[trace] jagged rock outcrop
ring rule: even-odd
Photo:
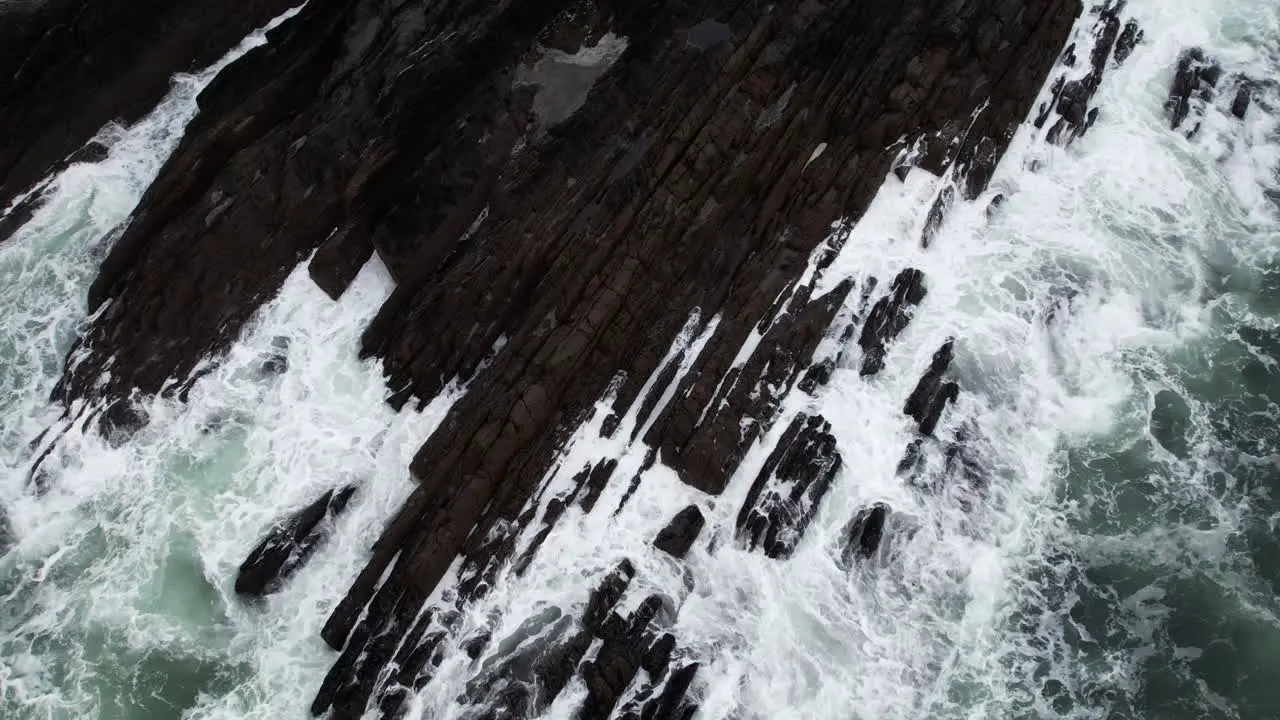
[[[343,512],[356,491],[356,486],[346,486],[339,489],[326,491],[319,499],[272,527],[265,537],[240,566],[235,584],[235,592],[241,596],[259,597],[276,592],[307,561],[327,535],[335,518]]]
[[[840,469],[842,461],[828,422],[819,415],[811,416],[800,414],[792,421],[759,472],[737,517],[737,534],[750,550],[759,547],[771,558],[785,559],[793,553]]]
[[[917,422],[920,433],[927,436],[932,435],[945,407],[957,399],[960,387],[954,382],[944,382],[943,377],[949,368],[953,358],[953,340],[948,339],[932,357],[930,365],[904,404],[904,413]]]
[[[862,376],[871,376],[880,372],[884,366],[888,345],[908,326],[915,308],[922,302],[927,293],[924,283],[924,276],[921,271],[910,268],[899,273],[895,278],[888,293],[877,302],[869,314],[857,342],[864,351],[860,372]]]
[[[1216,61],[1206,58],[1200,48],[1189,48],[1180,55],[1174,77],[1165,106],[1170,116],[1170,127],[1175,130],[1187,125],[1185,134],[1192,138],[1200,129],[1200,118],[1207,103],[1212,100],[1215,88],[1222,75],[1222,70]]]
[[[152,109],[169,88],[172,74],[196,71],[214,63],[246,35],[296,4],[288,0],[248,0],[232,3],[208,0],[42,0],[0,3],[0,97],[0,211],[55,170],[73,162],[91,161],[103,158],[102,147],[88,142],[110,121],[134,122]],[[0,222],[0,240],[8,236],[34,208],[37,194],[14,214],[15,222]]]
[[[694,489],[722,493],[749,447],[776,422],[781,401],[803,377],[824,337],[852,331],[842,313],[855,284],[822,281],[835,252],[854,252],[824,245],[836,220],[859,218],[906,145],[929,138],[915,164],[947,177],[965,199],[977,197],[1040,89],[1081,7],[1078,0],[789,0],[784,3],[664,0],[452,0],[430,4],[311,0],[297,16],[216,79],[200,97],[200,114],[107,257],[90,292],[90,308],[101,308],[56,393],[61,400],[120,400],[133,390],[182,392],[199,361],[224,349],[297,264],[311,255],[310,275],[333,297],[341,294],[365,260],[377,254],[397,284],[363,336],[361,353],[384,361],[392,405],[434,397],[452,378],[470,380],[469,389],[419,451],[409,469],[420,484],[389,524],[323,631],[326,642],[342,652],[316,706],[354,709],[374,696],[381,667],[415,668],[407,689],[427,678],[446,612],[422,609],[457,560],[460,603],[484,593],[538,516],[548,528],[570,502],[597,497],[614,472],[586,473],[580,496],[531,507],[565,441],[609,392],[615,417],[644,413],[637,438]],[[863,322],[863,374],[874,374],[924,291],[919,271],[907,270]],[[776,466],[811,514],[839,464],[830,433],[813,427]],[[629,645],[602,656],[592,702],[602,708],[634,662]],[[764,508],[766,552],[786,554],[803,524]],[[663,358],[686,329],[704,340],[673,369]],[[107,419],[120,426],[136,421],[119,402]],[[642,392],[651,379],[673,392]],[[762,484],[757,499],[776,496]]]
[[[1064,52],[1064,64],[1068,69],[1055,78],[1052,87],[1053,98],[1050,102],[1042,105],[1035,121],[1036,127],[1043,127],[1053,113],[1059,116],[1045,136],[1050,143],[1067,144],[1085,133],[1097,119],[1099,108],[1090,106],[1112,58],[1116,64],[1123,63],[1143,39],[1144,32],[1134,20],[1130,19],[1122,25],[1120,14],[1126,5],[1125,0],[1107,0],[1102,4],[1094,7],[1090,10],[1099,17],[1092,30],[1093,44],[1089,52],[1087,73],[1082,77],[1068,79],[1070,71],[1077,64],[1076,45],[1069,46]]]

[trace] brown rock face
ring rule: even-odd
[[[565,441],[609,391],[615,417],[638,416],[632,441],[646,444],[693,489],[721,494],[748,448],[777,421],[778,405],[805,373],[832,325],[857,322],[845,310],[854,283],[821,283],[836,248],[824,247],[836,220],[859,218],[886,175],[920,139],[928,149],[914,161],[954,186],[936,221],[955,196],[969,200],[982,191],[1014,128],[1028,113],[1080,8],[1079,0],[791,0],[775,3],[716,0],[453,0],[424,4],[312,0],[295,19],[217,79],[202,96],[200,115],[105,262],[89,297],[94,308],[110,302],[85,339],[86,359],[66,372],[59,397],[115,399],[132,390],[182,389],[200,358],[223,349],[295,266],[313,252],[311,277],[335,297],[374,252],[388,266],[398,286],[364,334],[361,353],[383,359],[393,404],[435,396],[451,378],[471,379],[471,389],[419,451],[410,469],[420,484],[376,543],[367,566],[329,619],[323,637],[342,653],[315,706],[355,715],[376,693],[382,666],[394,662],[406,688],[419,686],[444,629],[423,603],[460,556],[461,602],[483,594],[515,547],[514,536],[540,516],[546,531],[575,503],[588,512],[614,473],[607,461],[583,472],[573,494],[538,515],[530,505]],[[607,715],[643,660],[650,620],[608,617],[601,626],[607,644],[587,673],[587,717]],[[918,271],[906,271],[874,318],[872,375],[924,291]],[[697,665],[686,665],[656,701],[670,717],[692,710],[682,699]],[[705,341],[676,358],[689,369],[679,375],[663,360],[679,335],[690,330]],[[830,481],[835,449],[814,429],[823,454],[821,488]],[[512,714],[527,706],[524,696],[501,699]]]

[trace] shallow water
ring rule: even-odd
[[[873,380],[841,367],[821,398],[789,397],[786,411],[817,410],[832,422],[845,467],[794,557],[783,563],[735,546],[732,522],[769,445],[754,448],[721,498],[702,497],[660,464],[643,474],[639,493],[612,517],[645,451],[624,441],[649,418],[628,417],[613,441],[601,442],[595,425],[581,428],[543,500],[590,459],[619,456],[621,465],[592,514],[568,511],[522,578],[507,577],[463,618],[461,634],[487,625],[499,639],[548,607],[580,608],[593,576],[629,556],[639,570],[624,605],[662,591],[680,608],[674,627],[684,653],[699,659],[700,718],[1272,718],[1280,712],[1280,482],[1280,257],[1280,215],[1265,191],[1278,189],[1280,95],[1266,90],[1241,124],[1222,97],[1194,141],[1168,130],[1162,105],[1178,51],[1199,44],[1232,71],[1275,79],[1280,65],[1280,10],[1264,0],[1133,0],[1127,10],[1146,28],[1146,42],[1102,84],[1098,125],[1068,149],[1046,146],[1030,126],[1017,136],[985,199],[954,208],[927,252],[916,241],[938,183],[925,174],[889,180],[822,282],[891,276],[908,265],[925,271],[930,295]],[[67,349],[85,320],[84,295],[113,228],[123,221],[180,136],[206,74],[178,80],[171,98],[133,129],[111,129],[112,156],[100,165],[72,167],[57,179],[51,202],[0,251],[0,507],[7,509],[14,539],[0,563],[0,718],[301,718],[332,658],[317,631],[363,562],[380,527],[410,490],[408,460],[464,388],[453,387],[422,409],[390,410],[377,364],[357,361],[358,335],[392,287],[385,270],[372,262],[338,303],[329,300],[300,268],[211,373],[196,383],[187,405],[148,399],[152,424],[116,446],[66,420],[47,400]],[[910,428],[900,406],[938,346],[954,335],[962,396],[937,431],[944,438],[965,426],[988,472],[983,490],[952,482],[932,491],[907,486],[895,473]],[[231,592],[236,567],[271,521],[350,481],[362,487],[325,549],[282,592],[251,608]],[[846,574],[836,563],[840,533],[851,514],[875,501],[894,508],[886,543],[875,559]],[[450,654],[413,706],[418,717],[461,717],[456,698],[477,669],[464,654]],[[696,501],[710,521],[684,567],[648,546],[669,516]],[[61,435],[38,494],[31,482],[32,440],[50,425]],[[714,318],[694,318],[680,341],[691,358],[715,329]],[[278,376],[261,370],[279,338],[288,338],[287,369]],[[568,717],[585,690],[575,682],[552,706],[549,717]],[[997,191],[1009,199],[989,222],[985,202]]]

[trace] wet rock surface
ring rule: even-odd
[[[792,554],[822,502],[842,464],[835,437],[830,434],[830,424],[821,417],[801,414],[793,420],[759,472],[737,517],[737,536],[750,550],[759,547],[771,558],[784,559]]]
[[[1193,137],[1200,129],[1200,118],[1206,105],[1212,100],[1216,86],[1222,75],[1222,69],[1216,61],[1206,58],[1202,50],[1198,48],[1189,48],[1180,55],[1165,107],[1169,115],[1171,129],[1182,129],[1188,137]]]
[[[1135,20],[1122,21],[1121,16],[1125,6],[1125,0],[1108,0],[1102,4],[1094,6],[1089,11],[1098,17],[1092,29],[1085,76],[1081,77],[1074,70],[1082,59],[1076,55],[1083,50],[1072,43],[1063,53],[1063,63],[1067,68],[1053,80],[1051,102],[1041,105],[1034,124],[1043,128],[1052,116],[1057,116],[1046,135],[1048,142],[1065,145],[1087,132],[1097,118],[1101,109],[1090,104],[1112,62],[1117,65],[1123,63],[1134,51],[1143,38],[1144,32]]]
[[[888,345],[908,326],[915,308],[922,302],[927,293],[922,272],[915,269],[905,269],[896,276],[890,288],[890,292],[879,300],[872,309],[861,332],[858,342],[864,352],[860,373],[863,377],[875,375],[883,369]]]
[[[103,158],[102,147],[88,141],[111,121],[133,122],[145,115],[169,89],[173,73],[195,71],[211,65],[249,33],[295,5],[287,0],[248,0],[229,4],[218,0],[47,0],[0,4],[0,94],[0,211],[55,170],[76,162],[92,162]],[[37,192],[16,217],[28,216],[40,198]],[[0,239],[6,238],[19,223],[0,223]]]
[[[977,196],[1039,92],[1081,7],[1078,0],[935,0],[754,3],[533,0],[387,4],[314,0],[213,81],[201,96],[199,115],[107,257],[90,291],[90,309],[101,308],[55,394],[66,403],[160,392],[171,377],[179,394],[202,359],[223,351],[300,261],[327,295],[339,297],[368,258],[379,258],[397,285],[364,333],[359,353],[383,361],[392,406],[433,398],[453,379],[470,385],[410,464],[417,486],[389,523],[321,633],[339,654],[312,709],[355,718],[372,702],[391,709],[432,678],[461,607],[485,596],[505,566],[524,567],[565,512],[607,513],[596,505],[617,475],[608,458],[595,462],[555,499],[539,495],[567,440],[607,394],[614,419],[603,437],[645,445],[695,493],[720,495],[750,448],[778,422],[782,400],[799,384],[816,393],[842,360],[823,341],[858,339],[862,375],[875,375],[926,293],[922,272],[906,268],[874,299],[873,285],[822,281],[840,248],[826,244],[836,220],[861,216],[907,143],[932,138],[911,162],[955,184],[946,204]],[[589,599],[580,620],[567,612],[539,627],[539,650],[476,684],[471,703],[497,716],[537,712],[538,686],[563,688],[594,638],[605,642],[582,676],[589,692],[582,717],[635,712],[644,717],[686,717],[697,667],[672,650],[662,684],[634,708],[619,710],[622,694],[648,662],[669,603],[646,601],[628,618],[613,609],[636,572],[620,567]],[[789,423],[737,516],[740,541],[779,559],[793,552],[842,463],[824,418],[802,415]],[[661,371],[669,349],[686,332],[701,340],[683,345],[679,374]],[[452,600],[426,606],[440,584],[454,581]],[[635,415],[634,437],[617,437],[620,418]],[[855,289],[865,302],[855,313],[846,307]],[[649,489],[636,473],[628,495]],[[1061,117],[1080,115],[1068,98]]]
[[[958,398],[959,388],[955,382],[944,382],[943,378],[949,368],[953,358],[953,341],[949,339],[943,345],[932,357],[930,365],[908,398],[904,406],[904,413],[917,422],[919,431],[924,435],[932,435],[944,408]]]
[[[677,558],[683,558],[695,542],[705,523],[701,510],[696,506],[689,506],[679,512],[657,536],[653,543],[655,547]]]
[[[240,566],[235,584],[236,594],[249,597],[260,597],[279,591],[290,577],[300,569],[327,536],[335,519],[342,514],[356,491],[355,486],[347,486],[339,489],[328,491],[315,501],[274,526]]]
[[[862,509],[853,517],[843,531],[841,554],[842,566],[851,567],[856,559],[866,560],[874,556],[880,547],[890,509],[884,503],[878,503],[868,508]]]

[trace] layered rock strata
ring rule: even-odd
[[[73,162],[102,159],[104,147],[89,142],[109,122],[132,123],[151,110],[168,90],[173,73],[194,72],[212,64],[250,32],[299,3],[288,0],[248,0],[232,3],[210,0],[45,0],[0,3],[0,100],[0,212],[54,170]],[[28,217],[40,198],[37,191],[0,221],[0,239],[5,238]]]
[[[696,492],[722,494],[750,449],[784,419],[784,444],[743,509],[743,540],[780,559],[791,553],[838,471],[840,457],[821,417],[779,418],[781,403],[797,385],[817,393],[840,356],[817,356],[827,338],[857,339],[861,375],[876,376],[926,292],[923,274],[905,267],[877,299],[873,283],[826,277],[841,246],[839,221],[857,222],[890,169],[914,166],[944,178],[922,242],[932,243],[950,205],[981,194],[1015,127],[1030,111],[1080,9],[1079,0],[795,0],[781,3],[547,0],[450,0],[433,4],[312,0],[295,17],[217,78],[200,97],[200,114],[107,257],[89,295],[96,317],[56,393],[60,400],[110,403],[105,421],[120,430],[143,421],[124,400],[134,390],[182,395],[202,359],[222,351],[298,263],[306,261],[317,284],[336,298],[373,255],[388,267],[397,287],[365,332],[359,352],[382,360],[393,406],[428,400],[456,378],[470,387],[411,462],[417,487],[387,527],[322,633],[339,655],[312,709],[356,718],[372,703],[392,713],[451,649],[460,607],[483,596],[509,566],[518,573],[570,506],[592,513],[618,467],[609,457],[582,469],[564,496],[541,497],[565,441],[609,398],[604,436],[643,447]],[[685,717],[697,664],[648,659],[674,609],[658,594],[624,618],[599,591],[578,620],[568,608],[531,626],[538,654],[478,674],[472,701],[508,717],[535,715],[544,693],[564,686],[594,638],[604,642],[594,661],[577,672],[588,691],[580,716]],[[659,545],[678,559],[697,535],[690,514]],[[859,549],[876,545],[873,515],[852,540]],[[427,604],[441,583],[452,583],[448,600]],[[636,682],[648,689],[645,701],[622,696]]]

